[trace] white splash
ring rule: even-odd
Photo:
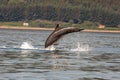
[[[48,50],[52,51],[56,49],[54,45],[50,45],[52,46],[49,46],[45,49]]]
[[[90,50],[89,45],[85,44],[84,45],[79,43],[78,43],[76,48],[72,49],[69,50],[72,51],[89,51]]]
[[[33,45],[32,47],[32,43],[28,41],[27,42],[23,42],[21,46],[19,47],[22,49],[36,49]]]
[[[3,47],[0,47],[1,48],[8,48],[5,46],[1,46]]]

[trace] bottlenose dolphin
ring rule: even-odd
[[[45,48],[46,48],[51,45],[53,44],[63,36],[69,33],[76,32],[78,32],[85,29],[81,29],[73,27],[61,28],[60,29],[59,25],[58,23],[55,29],[48,37],[45,43]]]

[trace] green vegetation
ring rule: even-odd
[[[20,21],[18,22],[0,22],[0,26],[22,26],[22,22]]]
[[[75,26],[81,26],[85,28],[96,29],[96,27],[98,24],[102,24],[109,27],[116,27],[120,25],[120,8],[119,10],[120,5],[120,1],[118,0],[0,0],[0,25],[5,24],[16,26],[14,25],[18,24],[18,26],[22,26],[22,25],[18,23],[21,23],[25,21],[26,21],[30,23],[30,26],[45,27],[52,27],[54,24],[55,26],[54,21],[59,21],[64,22],[64,25],[62,24],[60,25],[70,26],[73,24]],[[43,24],[42,20],[48,20],[52,22],[54,23],[48,23],[44,22]],[[120,28],[116,28],[114,29],[118,29]],[[16,21],[18,22],[13,22]],[[7,23],[4,23],[5,22]]]
[[[71,23],[63,22],[54,21],[40,20],[36,20],[32,21],[28,21],[29,24],[30,25],[25,27],[39,27],[48,28],[52,28],[56,26],[57,23],[58,25],[58,22],[61,26],[62,27],[68,27],[73,25]],[[8,26],[12,27],[10,26],[20,27],[24,27],[23,23],[25,22],[21,21],[15,22],[16,21],[12,22],[0,22],[0,26]],[[76,25],[76,24],[75,23],[75,25]]]
[[[46,28],[52,28],[56,26],[56,24],[60,24],[61,27],[70,27],[71,26],[81,28],[87,29],[98,30],[120,30],[120,28],[118,27],[106,27],[102,29],[99,29],[98,27],[98,23],[95,22],[95,23],[88,21],[86,21],[80,24],[77,24],[69,22],[59,22],[61,21],[57,22],[59,21],[54,21],[40,20],[35,20],[33,21],[28,21],[29,25],[28,27],[39,27],[43,28],[41,27]],[[14,27],[12,26],[19,27],[26,27],[28,26],[23,26],[24,21],[23,23],[23,21],[19,21],[17,22],[0,22],[0,26],[3,26],[12,27],[10,26]]]

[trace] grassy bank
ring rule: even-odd
[[[15,27],[19,27],[17,28],[21,27],[25,27],[38,28],[53,28],[57,25],[55,24],[60,24],[61,27],[69,27],[70,26],[77,27],[85,29],[96,30],[120,30],[120,28],[116,27],[106,27],[103,29],[99,29],[97,25],[97,23],[94,23],[87,21],[83,23],[79,24],[73,24],[72,21],[68,22],[62,22],[54,21],[40,20],[36,20],[34,21],[27,21],[28,24],[29,22],[29,26],[24,26],[23,24],[24,22],[23,21],[13,22],[0,22],[0,26],[3,26],[12,27],[10,26]]]
[[[54,21],[40,20],[36,20],[34,21],[27,21],[28,24],[29,22],[29,26],[25,26],[23,25],[24,21],[12,22],[0,22],[0,26],[7,26],[12,27],[10,26],[17,27],[34,27],[47,28],[53,28],[57,25],[55,24],[59,24],[63,27],[67,27],[72,25],[69,23],[62,22]]]

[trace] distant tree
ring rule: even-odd
[[[81,23],[85,21],[96,22],[109,26],[116,26],[120,24],[120,8],[119,10],[120,5],[120,1],[118,0],[0,0],[0,21],[14,21],[29,20],[44,19],[49,20],[53,20],[69,22],[71,20],[75,23]]]

